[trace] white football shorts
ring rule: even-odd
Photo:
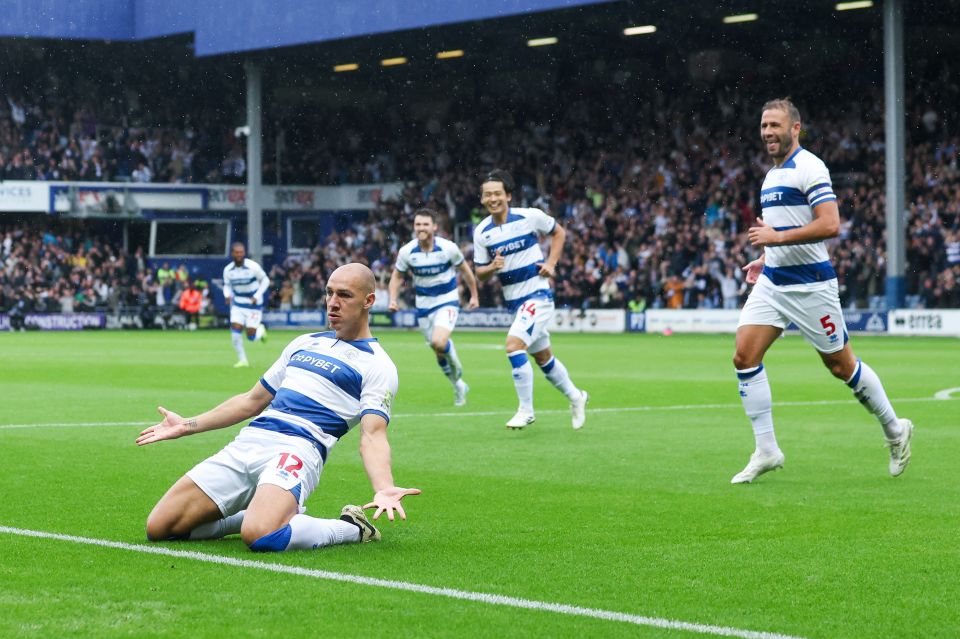
[[[516,337],[524,342],[529,353],[537,353],[551,346],[548,328],[555,311],[555,306],[552,300],[547,298],[535,298],[525,301],[516,312],[515,318],[507,334]]]
[[[246,328],[257,328],[261,323],[262,311],[258,309],[250,309],[239,307],[235,305],[231,305],[230,314],[230,321],[231,325],[238,324]]]
[[[432,313],[426,316],[418,318],[419,327],[426,341],[430,342],[435,328],[442,328],[452,332],[455,328],[459,317],[460,309],[456,306],[445,306],[436,310]]]
[[[311,442],[301,438],[254,427],[244,427],[237,437],[219,452],[201,462],[186,473],[217,505],[225,517],[245,509],[251,501],[258,486],[264,484],[276,485],[291,492],[297,500],[301,513],[305,501],[318,484],[322,465],[322,459],[318,450]]]
[[[766,276],[761,275],[749,296],[741,312],[738,325],[765,325],[785,329],[790,322],[796,325],[806,340],[820,352],[828,354],[842,350],[848,338],[838,294],[838,283],[836,279],[829,281],[827,286],[816,290],[794,289],[786,290],[773,284]]]

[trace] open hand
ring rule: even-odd
[[[179,415],[162,407],[158,407],[158,410],[164,418],[161,422],[142,431],[136,440],[136,444],[140,446],[160,441],[178,438],[189,433],[190,429],[187,420],[185,420]]]
[[[402,519],[406,519],[405,513],[399,501],[406,495],[418,495],[422,493],[419,489],[413,488],[408,489],[397,487],[392,487],[383,490],[377,491],[374,497],[373,501],[363,506],[364,509],[377,508],[372,519],[378,519],[381,514],[386,510],[389,521],[394,521],[394,510],[398,513]]]

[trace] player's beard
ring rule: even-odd
[[[771,156],[778,164],[785,159],[792,146],[792,136],[790,131],[787,131],[776,140],[779,144],[779,149],[777,153],[770,153]]]

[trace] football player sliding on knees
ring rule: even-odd
[[[388,519],[407,518],[401,503],[403,496],[420,494],[420,489],[396,487],[393,479],[387,427],[398,384],[394,363],[369,331],[369,311],[375,300],[375,279],[369,268],[357,263],[344,265],[331,273],[326,290],[326,309],[332,331],[302,335],[294,339],[252,388],[195,417],[187,418],[161,407],[162,421],[142,431],[135,442],[141,446],[230,426],[252,418],[231,443],[181,477],[158,502],[146,521],[147,538],[153,541],[213,539],[239,533],[247,546],[254,551],[281,551],[378,540],[382,536],[363,510],[375,509],[373,520],[386,513]],[[337,519],[324,519],[306,515],[304,504],[318,482],[329,453],[342,437],[359,424],[360,456],[375,495],[365,506],[345,505]]]

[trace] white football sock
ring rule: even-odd
[[[450,361],[452,365],[454,375],[458,378],[462,376],[462,365],[459,359],[453,340],[448,338],[446,356]]]
[[[855,396],[868,411],[875,416],[882,426],[887,439],[896,439],[903,433],[895,412],[876,373],[865,363],[858,360],[853,376],[845,382],[852,389]]]
[[[360,541],[360,531],[356,525],[339,519],[321,519],[301,514],[293,516],[288,525],[291,529],[291,534],[287,549],[313,549],[324,546]]]
[[[233,347],[237,354],[239,361],[245,361],[246,359],[245,351],[243,343],[243,335],[242,331],[238,332],[238,331],[231,330],[231,338]]]
[[[518,396],[519,404],[519,408],[526,411],[533,412],[533,376],[532,367],[529,362],[525,351],[517,351],[506,354],[513,368],[512,372],[515,388]]]
[[[188,539],[191,540],[218,539],[231,534],[239,534],[244,517],[245,511],[241,511],[230,516],[200,525],[189,532]]]
[[[573,383],[570,378],[567,370],[561,361],[555,357],[551,357],[549,361],[540,367],[547,379],[571,401],[579,400],[581,396],[581,392]]]
[[[774,432],[774,428],[772,416],[772,395],[764,366],[761,363],[758,367],[736,371],[739,382],[739,392],[746,415],[750,419],[755,437],[757,450],[767,454],[775,452],[779,449]]]

